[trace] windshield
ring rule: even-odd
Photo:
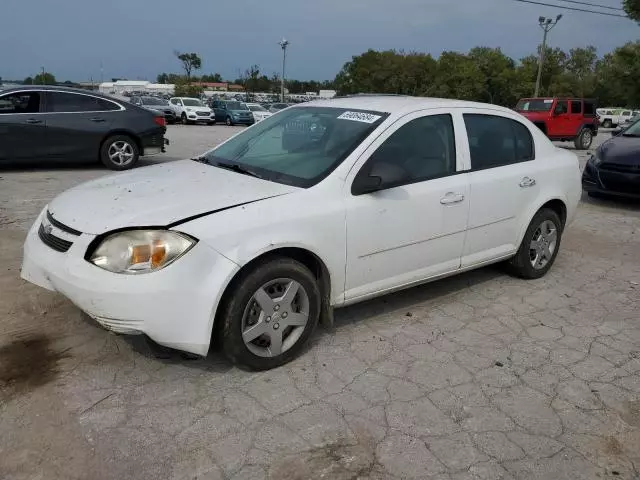
[[[276,103],[271,105],[271,108],[278,109],[283,109],[288,107],[289,105],[281,103]]]
[[[524,99],[520,100],[516,106],[516,111],[533,112],[539,112],[550,111],[553,104],[553,99]]]
[[[247,106],[243,103],[237,102],[227,102],[227,109],[230,110],[248,110]]]
[[[186,106],[191,106],[196,107],[203,106],[202,102],[200,100],[189,98],[184,98],[183,100],[183,104]]]
[[[167,105],[169,101],[160,98],[150,97],[142,97],[142,103],[145,105]]]
[[[261,106],[259,105],[248,105],[248,107],[251,111],[255,111],[266,112],[267,110]]]
[[[637,120],[633,123],[622,132],[622,136],[640,137],[640,119],[635,119]]]
[[[258,175],[267,180],[307,188],[317,183],[329,174],[335,168],[387,117],[387,113],[368,111],[349,111],[345,109],[321,107],[300,107],[291,109],[265,119],[206,154],[203,159],[212,166],[218,163],[235,164]]]

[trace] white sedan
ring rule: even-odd
[[[251,111],[254,118],[255,122],[261,121],[273,115],[272,113],[267,110],[259,104],[255,103],[246,103],[247,106]]]
[[[498,106],[447,100],[367,95],[296,105],[243,131],[197,159],[156,165],[91,181],[63,193],[43,209],[25,239],[22,278],[62,294],[105,327],[119,333],[143,333],[161,345],[206,356],[212,337],[220,341],[228,358],[255,369],[271,369],[294,358],[308,341],[320,319],[331,321],[333,309],[425,282],[502,261],[513,274],[530,279],[543,276],[554,263],[566,225],[572,220],[582,191],[577,155],[555,147],[537,127],[515,112]]]

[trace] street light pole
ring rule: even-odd
[[[285,79],[286,57],[286,50],[290,42],[283,38],[279,43],[283,51],[282,73],[281,84],[281,100],[283,104],[285,101]]]
[[[546,42],[548,33],[559,21],[562,17],[561,14],[556,17],[555,22],[552,18],[539,17],[539,26],[544,30],[542,46],[540,51],[537,77],[535,89],[534,97],[538,97],[540,88],[544,59],[546,47]]]

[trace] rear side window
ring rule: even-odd
[[[64,92],[48,92],[47,97],[46,108],[47,112],[58,113],[68,113],[91,112],[118,110],[119,106],[112,102],[96,97],[86,95]]]
[[[521,123],[511,119],[499,116],[480,114],[463,114],[468,136],[471,155],[471,165],[474,170],[497,167],[535,159],[533,138],[528,128]]]
[[[0,97],[0,114],[7,114],[40,113],[40,92],[29,91],[31,92],[18,92]]]
[[[582,112],[582,102],[580,101],[571,101],[571,113],[576,114],[581,114]]]
[[[587,115],[593,115],[595,112],[595,106],[593,102],[589,101],[585,101],[584,104],[584,114]]]

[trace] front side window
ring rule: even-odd
[[[18,92],[5,95],[0,98],[0,114],[9,114],[40,113],[40,92],[28,91],[30,92]]]
[[[498,167],[524,161],[535,159],[533,138],[528,128],[520,122],[504,117],[481,114],[463,114],[468,137],[471,156],[471,165],[474,170]]]
[[[554,110],[554,113],[559,115],[560,114],[564,114],[568,113],[568,102],[563,100],[564,101],[558,101]]]
[[[375,175],[376,171],[392,172],[391,176],[395,179],[392,184],[382,185],[383,189],[408,184],[446,176],[452,174],[456,171],[456,159],[455,140],[452,117],[448,114],[427,116],[414,119],[403,125],[390,136],[372,155],[357,175]]]
[[[203,159],[206,163],[224,168],[233,165],[267,180],[307,188],[317,183],[328,175],[389,115],[381,112],[321,107],[298,107],[267,118],[204,155]]]
[[[120,109],[115,103],[99,98],[87,95],[64,92],[47,92],[46,111],[54,113],[68,113],[93,112],[115,110]]]
[[[571,113],[574,114],[581,114],[582,112],[582,102],[580,101],[571,101]]]

